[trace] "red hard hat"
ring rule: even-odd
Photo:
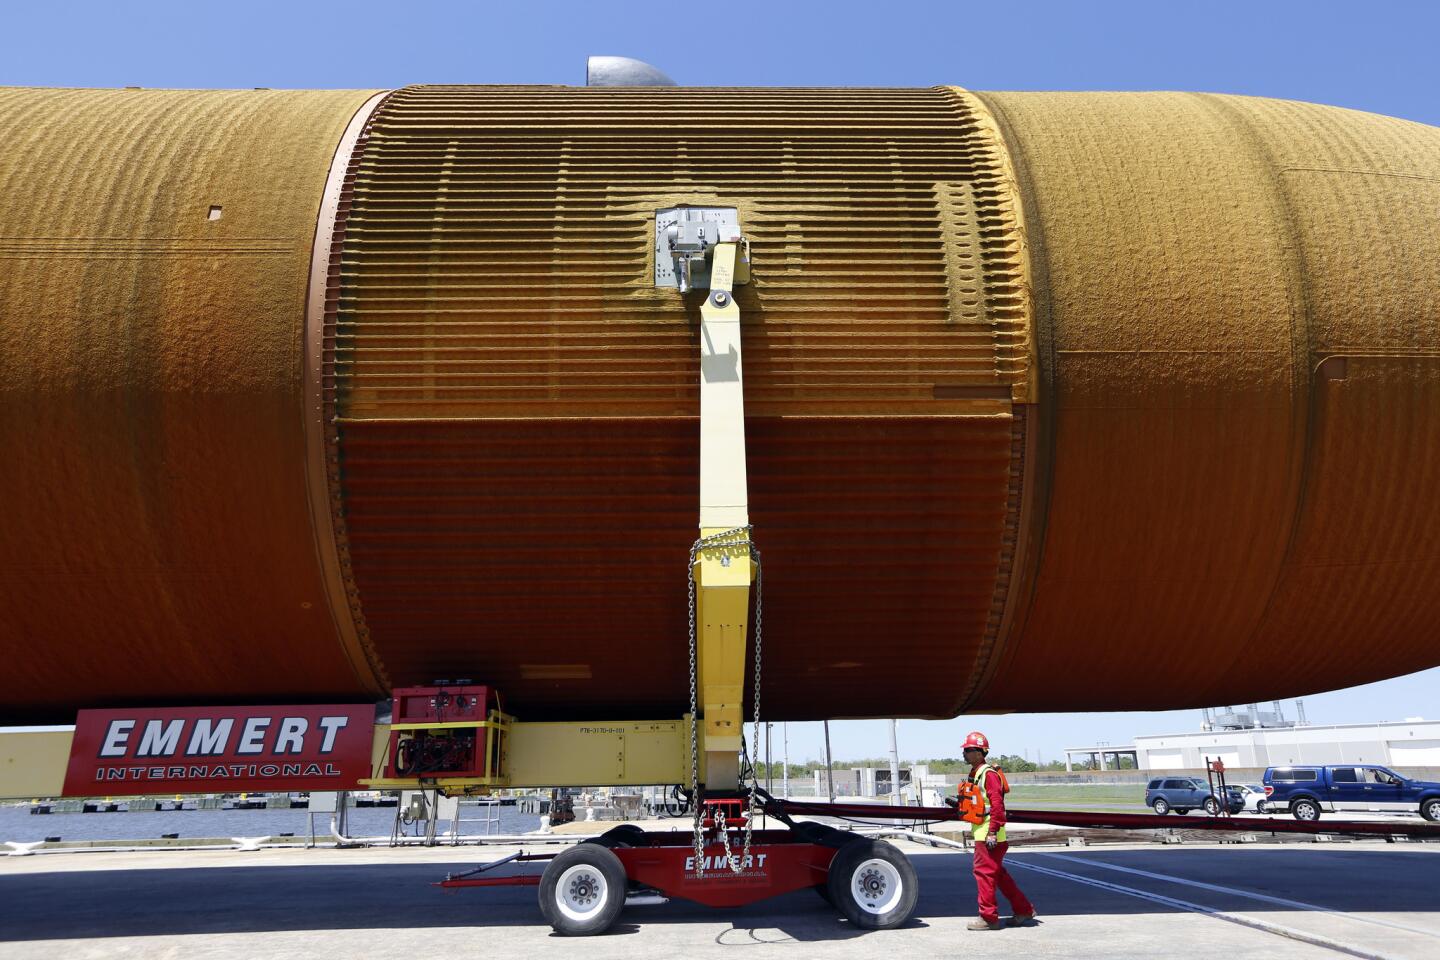
[[[988,752],[989,748],[989,744],[987,739],[984,734],[977,731],[972,731],[967,736],[964,741],[962,749],[976,748]]]

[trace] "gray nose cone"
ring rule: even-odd
[[[674,80],[652,65],[632,58],[613,56],[590,56],[587,62],[586,86],[678,86]]]

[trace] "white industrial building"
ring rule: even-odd
[[[1372,763],[1396,768],[1419,767],[1440,767],[1440,722],[1417,720],[1366,724],[1304,725],[1203,730],[1198,732],[1134,737],[1133,749],[1139,770],[1204,770],[1206,758],[1222,760],[1227,767],[1256,769],[1285,764],[1318,765],[1352,763]]]

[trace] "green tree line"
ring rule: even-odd
[[[1064,761],[1050,761],[1040,765],[1021,756],[1000,754],[990,756],[990,762],[1009,772],[1063,771],[1065,767]],[[968,773],[970,766],[961,758],[933,758],[914,761],[903,761],[902,767],[926,764],[932,774],[951,774]],[[889,769],[889,758],[863,758],[865,759],[835,761],[833,766],[836,770],[867,767]],[[809,778],[817,771],[823,771],[825,767],[824,761],[813,760],[803,763],[793,763],[789,765],[789,777],[794,778]],[[783,779],[785,764],[777,761],[767,765],[762,762],[755,765],[759,778]]]

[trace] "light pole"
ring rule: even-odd
[[[824,727],[825,753],[827,789],[829,802],[833,804],[835,797],[833,783],[832,761],[828,720],[824,720]]]
[[[898,720],[892,718],[889,722],[890,752],[890,772],[891,786],[890,805],[900,805],[900,780],[898,756],[897,735]]]
[[[782,723],[782,749],[783,755],[782,788],[783,796],[788,800],[790,796],[788,771],[789,767],[788,742],[788,723]]]

